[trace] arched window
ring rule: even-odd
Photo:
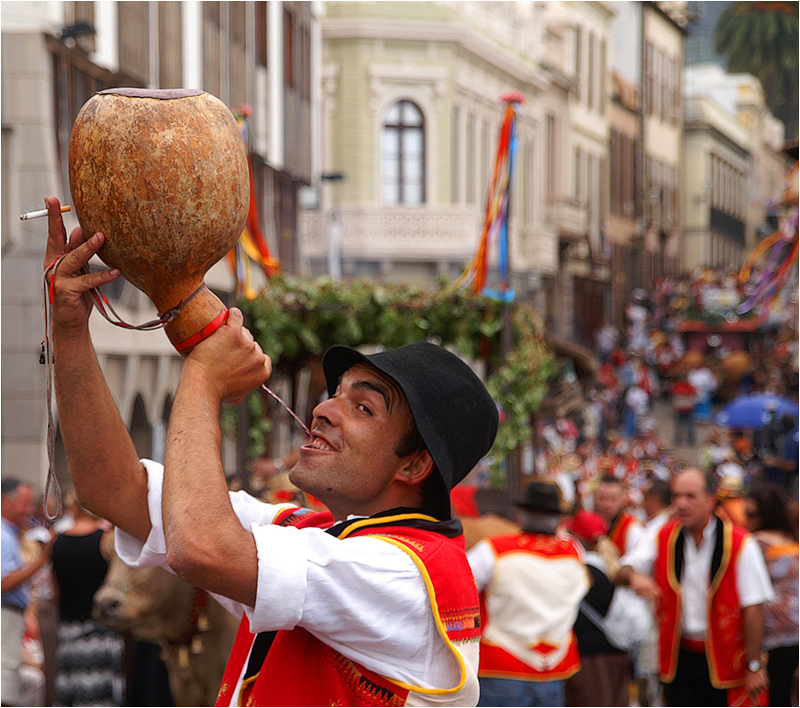
[[[382,183],[382,202],[388,204],[421,204],[424,200],[424,123],[422,113],[414,103],[404,100],[396,103],[389,109],[383,125],[382,142],[382,167],[381,171]]]

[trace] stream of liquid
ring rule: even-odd
[[[301,427],[309,438],[312,436],[311,431],[299,417],[280,397],[264,384],[262,384],[261,388],[274,398],[293,418]]]

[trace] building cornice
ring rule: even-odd
[[[743,157],[747,157],[751,152],[749,148],[738,143],[715,126],[701,119],[695,119],[684,122],[684,134],[695,133],[699,134],[704,132],[712,135],[720,142],[737,152]]]
[[[593,7],[602,15],[603,19],[608,20],[612,19],[616,14],[616,13],[611,3],[602,0],[598,0],[594,2],[588,2],[587,5],[591,5]]]
[[[660,15],[663,19],[669,23],[685,37],[688,33],[688,29],[682,26],[668,13],[661,8],[657,2],[647,0],[642,4],[647,8],[653,10],[656,14]]]
[[[370,18],[326,18],[321,21],[323,41],[334,40],[392,41],[401,42],[453,44],[486,62],[498,70],[538,91],[544,91],[547,87],[547,77],[532,57],[528,60],[504,50],[488,40],[478,37],[461,21],[450,23],[393,19],[389,21]]]

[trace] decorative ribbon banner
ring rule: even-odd
[[[765,318],[769,316],[772,308],[787,281],[793,265],[798,261],[798,162],[786,176],[783,195],[777,205],[782,209],[778,230],[761,241],[750,253],[743,264],[739,274],[739,282],[748,281],[753,266],[763,254],[768,253],[767,261],[749,298],[735,309],[739,315],[752,311]]]
[[[280,274],[280,261],[272,255],[261,228],[260,224],[253,177],[248,119],[252,114],[252,109],[248,106],[242,106],[236,113],[236,119],[246,146],[250,181],[250,199],[249,210],[245,226],[239,240],[226,257],[229,266],[236,280],[236,297],[256,298],[257,292],[252,286],[251,261],[260,266],[267,278]]]
[[[511,183],[513,175],[518,139],[517,134],[517,105],[524,103],[524,98],[518,91],[502,95],[500,101],[505,104],[505,111],[498,138],[498,145],[487,196],[483,228],[474,257],[460,277],[450,287],[451,291],[472,285],[474,294],[482,294],[493,299],[509,303],[515,299],[515,292],[509,285],[508,209]],[[498,258],[499,289],[487,287],[488,256],[491,245],[497,242]]]

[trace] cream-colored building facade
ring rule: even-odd
[[[555,2],[544,4],[547,28],[563,34],[566,44],[566,57],[564,73],[572,79],[566,102],[567,108],[564,122],[566,135],[560,135],[559,182],[548,198],[547,224],[553,233],[558,257],[555,286],[547,304],[548,321],[555,334],[590,345],[593,331],[602,323],[608,288],[609,271],[603,241],[602,225],[608,209],[610,75],[608,71],[609,35],[614,14],[609,2]],[[563,82],[554,79],[550,94],[561,95]]]
[[[745,230],[748,172],[750,157],[746,132],[727,112],[708,96],[698,95],[685,98],[685,124],[683,201],[684,215],[684,265],[688,269],[704,266],[724,268],[734,268],[741,264],[746,254]]]
[[[310,275],[339,270],[344,277],[372,276],[401,281],[433,282],[438,273],[456,277],[473,256],[480,234],[503,109],[500,97],[511,90],[521,93],[526,101],[519,107],[518,148],[511,195],[509,228],[511,283],[519,298],[534,301],[560,335],[573,337],[574,272],[596,278],[597,274],[579,263],[598,251],[605,198],[602,188],[608,150],[606,53],[608,27],[612,13],[606,3],[522,3],[449,2],[326,2],[322,27],[320,195],[316,208],[307,209],[301,220],[304,263]],[[392,142],[399,131],[409,141],[400,155]],[[402,194],[397,191],[396,163],[404,164]]]
[[[656,3],[643,3],[643,103],[642,107],[644,164],[643,185],[643,214],[646,226],[644,280],[647,284],[660,275],[679,272],[681,246],[680,186],[682,155],[683,121],[681,90],[681,78],[683,65],[684,30]]]
[[[315,275],[340,268],[344,277],[370,277],[431,283],[439,272],[456,277],[474,253],[482,223],[487,189],[504,108],[499,97],[510,91],[520,91],[526,102],[519,107],[518,148],[510,210],[511,267],[514,274],[526,273],[536,260],[535,226],[543,217],[540,97],[546,83],[538,61],[540,43],[536,41],[540,11],[536,3],[404,2],[327,2],[322,22],[320,199],[318,208],[307,209],[300,222],[306,273]]]
[[[611,60],[615,94],[612,121],[611,174],[611,205],[606,231],[610,245],[613,283],[609,317],[618,326],[625,326],[624,309],[634,288],[651,288],[655,278],[679,272],[681,265],[681,223],[680,192],[683,128],[681,81],[685,32],[681,12],[685,3],[650,2],[614,2],[615,18],[611,30],[612,41]]]
[[[690,268],[700,265],[736,267],[753,247],[776,227],[773,204],[780,197],[784,179],[790,165],[784,151],[784,126],[769,111],[765,103],[763,89],[756,78],[746,74],[727,74],[716,64],[688,66],[684,76],[684,91],[692,107],[687,106],[686,177],[683,199],[685,208],[691,210],[691,217],[687,213],[686,235],[693,243],[687,243],[685,266]]]

